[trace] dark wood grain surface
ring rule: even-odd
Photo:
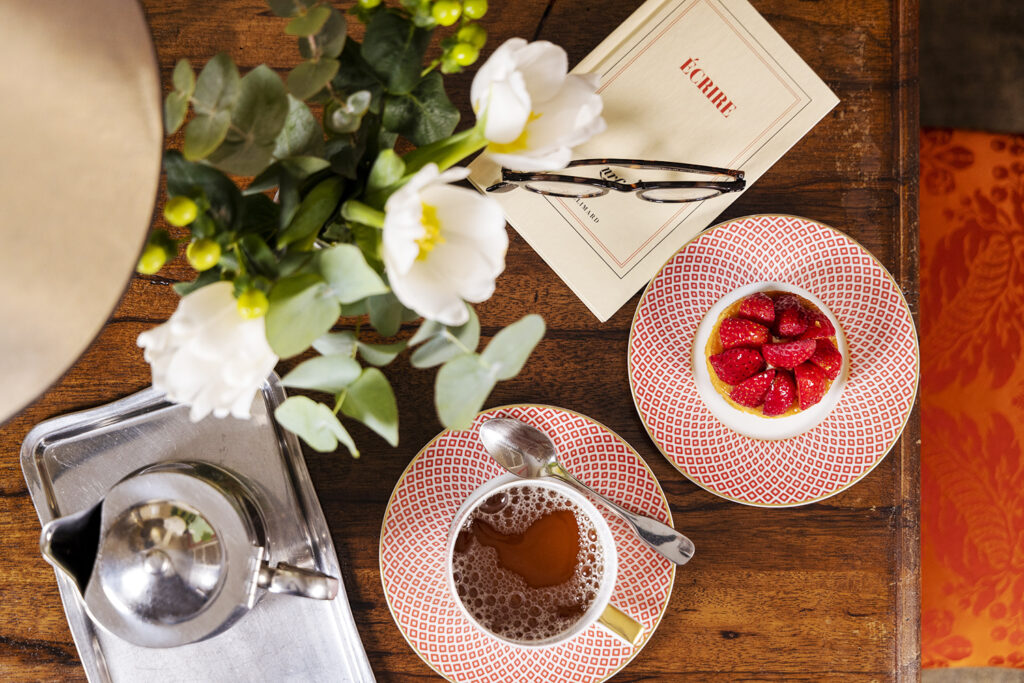
[[[859,484],[825,501],[797,509],[758,509],[732,504],[705,492],[678,474],[653,446],[635,412],[627,383],[626,346],[636,296],[605,324],[599,323],[522,239],[512,233],[507,268],[492,299],[478,308],[485,338],[530,311],[544,315],[550,330],[522,374],[498,387],[487,403],[544,402],[577,410],[609,426],[634,445],[662,482],[677,525],[693,539],[700,552],[678,575],[671,601],[658,632],[616,681],[833,681],[914,680],[919,676],[918,422],[916,412],[891,454]],[[855,237],[890,270],[917,314],[917,0],[753,0],[753,4],[840,97],[841,103],[722,217],[768,212],[804,215],[837,227]],[[101,405],[145,387],[150,373],[134,340],[140,332],[168,319],[178,301],[169,284],[190,275],[178,262],[158,277],[136,276],[99,337],[59,384],[0,429],[0,681],[71,681],[84,679],[62,610],[53,573],[38,554],[39,526],[19,468],[18,448],[32,425],[61,413]],[[365,455],[357,462],[342,454],[305,454],[342,562],[345,585],[373,668],[381,682],[437,679],[403,640],[385,604],[378,572],[378,535],[388,496],[410,459],[440,428],[430,402],[434,372],[413,371],[402,359],[387,371],[399,397],[402,445],[394,450],[364,429],[352,427]],[[244,68],[264,62],[283,70],[298,62],[293,42],[260,0],[145,0],[165,83],[178,57],[199,63],[223,49]],[[566,47],[572,63],[578,61],[640,4],[638,0],[493,0],[485,24],[493,37],[489,49],[511,35],[552,40]],[[471,74],[449,79],[452,100],[466,108]]]

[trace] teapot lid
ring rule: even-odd
[[[263,553],[253,521],[232,494],[206,480],[184,471],[154,470],[124,478],[109,491],[102,504],[100,544],[92,572],[84,594],[87,608],[101,625],[129,642],[149,647],[168,647],[193,642],[217,632],[254,604],[256,586],[255,578]]]

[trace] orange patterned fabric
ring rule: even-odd
[[[1024,668],[1024,273],[1024,137],[960,131],[926,130],[921,135],[921,283],[922,529],[922,658],[924,667],[993,666]]]

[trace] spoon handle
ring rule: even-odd
[[[695,551],[694,544],[685,536],[668,525],[648,517],[631,512],[614,503],[575,477],[559,465],[550,469],[551,473],[570,484],[590,494],[629,524],[640,539],[648,546],[667,559],[678,565],[684,565],[691,559]]]

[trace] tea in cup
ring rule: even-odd
[[[459,607],[475,626],[501,641],[520,647],[549,646],[564,642],[598,621],[633,645],[643,633],[640,624],[609,604],[617,573],[617,556],[614,540],[606,521],[592,503],[569,486],[556,480],[524,480],[511,474],[487,482],[470,495],[458,512],[450,530],[447,551],[449,588]]]

